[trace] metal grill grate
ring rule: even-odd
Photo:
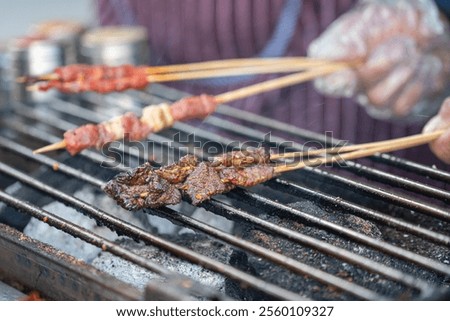
[[[58,291],[51,291],[55,284],[20,279],[14,272],[16,265],[24,269],[23,261],[12,259],[1,264],[0,271],[41,291],[50,298],[63,299],[70,298],[119,299],[158,298],[181,299],[189,298],[226,299],[364,299],[369,300],[392,299],[425,299],[442,298],[449,295],[450,259],[450,213],[448,209],[450,194],[445,188],[450,181],[449,173],[389,155],[372,156],[373,167],[350,161],[343,167],[307,169],[286,175],[249,190],[238,189],[201,205],[206,211],[226,218],[235,225],[232,233],[191,216],[194,209],[189,205],[147,211],[144,217],[163,217],[178,226],[190,229],[202,240],[213,240],[223,254],[220,258],[155,230],[142,228],[115,216],[96,204],[75,197],[72,189],[60,186],[61,180],[80,186],[87,185],[99,190],[106,179],[128,166],[142,163],[145,157],[130,145],[119,145],[126,157],[121,164],[108,169],[98,166],[112,160],[97,151],[84,151],[81,155],[68,159],[66,154],[33,155],[30,150],[43,144],[58,141],[62,132],[86,122],[98,122],[125,111],[138,111],[141,106],[180,99],[183,93],[158,85],[152,85],[150,91],[103,96],[88,94],[75,98],[59,99],[34,107],[16,103],[2,118],[0,172],[2,179],[19,182],[26,192],[17,193],[5,183],[0,192],[0,202],[96,246],[111,254],[161,276],[150,281],[145,294],[138,288],[123,283],[123,291],[111,290],[108,284],[111,276],[102,274],[89,265],[83,265],[83,273],[73,274],[73,262],[66,260],[60,263],[64,270],[54,268],[53,278],[70,273],[75,281],[89,278],[90,272],[102,275],[94,285],[78,281],[95,295],[73,290],[64,282],[58,282]],[[203,142],[211,141],[232,147],[236,141],[265,141],[269,145],[283,144],[288,136],[296,142],[288,148],[303,149],[301,142],[336,143],[322,136],[256,115],[221,106],[217,113],[197,126],[184,123],[175,124],[174,128],[150,137],[156,151],[167,150],[183,153],[191,143],[189,134],[195,133],[195,138]],[[69,206],[121,235],[163,251],[165,256],[202,267],[226,280],[225,287],[220,289],[170,267],[138,255],[135,249],[116,243],[44,209],[29,196],[32,192]],[[2,225],[0,250],[5,254],[12,243],[26,242]],[[46,253],[50,262],[56,260],[45,247],[35,247],[26,252],[17,250],[22,257]],[[381,170],[378,166],[418,176],[421,180],[409,179]],[[167,146],[177,133],[186,140]],[[59,165],[57,172],[51,169],[56,161]],[[46,263],[42,263],[37,269],[44,269]],[[271,132],[270,140],[264,135]],[[119,284],[123,281],[112,279]]]

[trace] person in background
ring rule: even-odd
[[[148,30],[152,64],[170,64],[222,59],[252,57],[307,56],[342,61],[358,61],[356,67],[317,80],[312,84],[304,84],[236,101],[233,106],[320,133],[331,132],[334,137],[357,143],[400,137],[447,127],[450,122],[450,102],[443,99],[450,93],[450,34],[447,20],[450,15],[450,2],[440,0],[317,0],[183,0],[96,0],[100,25],[143,25]],[[195,95],[202,93],[217,94],[276,76],[255,76],[170,84]],[[431,165],[444,166],[425,146],[395,153],[399,156]],[[431,149],[442,161],[450,163],[450,130],[431,145]],[[439,113],[429,120],[437,111],[442,103]]]

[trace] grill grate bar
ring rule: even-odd
[[[236,209],[217,200],[212,200],[201,206],[208,210],[213,209],[215,213],[218,210],[223,213],[226,209],[227,216],[250,222],[266,230],[277,234],[287,239],[293,240],[299,243],[347,262],[357,265],[375,273],[382,275],[388,278],[424,292],[430,288],[429,284],[412,276],[406,274],[402,272],[356,254],[328,243],[277,225],[258,218],[242,210]],[[187,225],[197,229],[221,239],[237,246],[241,246],[241,240],[237,241],[237,238],[223,232],[197,220],[180,213],[173,211],[159,211],[164,218],[170,217],[171,221],[177,221],[183,225]],[[253,244],[247,242],[245,249],[263,255],[268,250],[264,248],[257,249]]]
[[[403,177],[401,177],[373,168],[369,170],[364,169],[370,169],[366,166],[354,162],[354,166],[349,167],[349,170],[355,173],[359,173],[364,172],[364,176],[369,177],[373,179],[383,183],[388,180],[392,182],[392,185],[398,187],[424,195],[433,198],[438,199],[447,203],[450,201],[450,192],[423,184]]]
[[[384,253],[403,259],[439,273],[443,275],[450,276],[450,267],[439,262],[403,249],[397,246],[392,245],[384,241],[379,240],[354,231],[353,230],[319,218],[315,216],[287,206],[267,198],[261,195],[250,193],[244,190],[239,190],[239,194],[235,191],[229,192],[229,196],[238,200],[249,203],[252,202],[257,204],[263,208],[269,207],[275,210],[278,215],[284,212],[295,216],[303,220],[339,234],[381,251]],[[227,211],[233,211],[233,208],[228,208]]]
[[[331,285],[363,299],[376,300],[382,299],[382,297],[374,292],[356,284],[339,278],[303,263],[294,260],[286,256],[277,253],[219,230],[197,220],[175,211],[168,209],[164,210],[157,210],[163,218],[169,217],[172,221],[176,221],[204,232],[228,243],[251,252],[261,257],[265,258],[281,265],[295,272],[307,275],[314,278],[319,281],[326,284]],[[422,291],[429,287],[425,282],[415,282],[413,278],[408,278],[405,274],[397,280]],[[359,264],[362,260],[360,258],[356,258]],[[393,278],[400,276],[396,272]]]
[[[394,280],[419,289],[424,293],[428,287],[426,283],[399,271],[377,263],[373,261],[313,238],[289,230],[251,216],[241,211],[235,210],[228,206],[214,200],[209,203],[214,205],[214,212],[223,212],[224,208],[228,213],[232,213],[242,219],[249,221],[289,239],[293,239],[315,249],[334,256],[338,258],[363,267],[369,270],[380,274]],[[354,287],[331,278],[319,270],[310,270],[311,268],[298,262],[293,263],[288,261],[286,257],[273,253],[269,256],[266,249],[256,247],[249,243],[243,241],[212,228],[207,228],[207,233],[233,244],[247,249],[256,252],[264,257],[277,262],[281,262],[288,267],[297,271],[301,271],[322,281],[333,285],[364,299],[375,299],[367,297],[367,293],[359,293],[359,290]],[[0,163],[0,170],[10,175],[23,182],[48,193],[55,197],[67,202],[74,199],[66,195],[61,199],[61,192],[56,192],[44,184],[35,182],[34,180],[6,165]],[[194,221],[186,217],[180,213],[173,214],[173,211],[166,209],[164,212],[156,211],[160,213],[164,213],[164,217],[168,216],[185,224],[193,226],[201,230],[205,231],[205,225],[199,222],[193,223]],[[61,166],[60,171],[78,178],[83,179],[83,177],[89,176],[69,166]],[[53,160],[45,156],[40,155],[44,161],[49,167]],[[102,185],[101,181],[93,179],[88,182],[94,182],[98,188]],[[21,151],[28,157],[30,151],[26,152],[26,148],[22,147]],[[211,205],[207,204],[203,206],[208,210]],[[4,145],[2,140],[0,138],[0,144]]]
[[[389,164],[395,163],[397,167],[405,170],[409,170],[410,172],[420,174],[426,177],[432,178],[441,181],[445,183],[450,183],[450,173],[433,167],[425,166],[421,164],[411,161],[394,156],[389,154],[382,154],[375,158],[381,163]]]
[[[167,278],[187,279],[186,277],[165,268],[164,267],[149,260],[144,259],[138,255],[88,230],[49,212],[10,195],[1,190],[0,191],[0,200],[6,204],[30,215],[39,220],[44,221],[49,225],[67,233],[112,254],[116,255],[144,268]],[[217,292],[210,299],[219,298],[224,299],[227,297]],[[3,165],[5,164],[0,163],[1,170],[3,170]],[[189,282],[196,283],[196,281],[189,279]],[[212,288],[208,290],[212,292]]]
[[[387,225],[395,228],[415,235],[442,245],[450,246],[450,237],[406,222],[365,207],[356,205],[341,198],[328,195],[319,191],[310,189],[290,181],[285,180],[277,177],[274,182],[270,181],[265,184],[277,189],[282,190],[288,193],[300,196],[306,196],[313,198],[319,199],[333,205],[337,205],[342,208],[361,215],[383,223]]]
[[[17,143],[13,141],[0,136],[0,147],[6,148],[15,152],[16,153],[29,158],[42,164],[44,164],[51,168],[54,164],[58,164],[58,170],[62,172],[72,176],[76,178],[87,182],[95,186],[101,186],[102,181],[94,177],[64,164],[58,162],[53,159],[41,154],[32,154],[31,150],[22,145]]]
[[[146,231],[134,226],[84,202],[74,197],[53,188],[7,165],[0,162],[0,171],[15,178],[19,181],[43,192],[78,210],[92,218],[95,219],[116,232],[120,235],[125,235],[135,239],[139,239],[147,243],[161,248],[175,255],[227,276],[242,283],[281,299],[290,300],[305,300],[306,298],[264,281],[230,266],[217,261],[188,249],[153,235]],[[374,295],[366,297],[361,297],[367,299],[375,299]]]
[[[375,187],[368,184],[366,184],[326,171],[316,168],[311,168],[305,167],[304,170],[319,176],[323,176],[326,175],[327,179],[347,186],[352,189],[364,192],[371,196],[384,200],[389,200],[393,204],[399,205],[405,208],[413,210],[448,221],[450,221],[450,215],[449,211],[443,208],[423,202],[420,202],[413,200],[409,197],[400,193],[393,193],[384,189]]]

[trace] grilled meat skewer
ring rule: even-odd
[[[87,148],[95,148],[100,149],[104,144],[125,138],[136,141],[145,139],[151,133],[155,133],[172,126],[174,122],[187,120],[197,118],[203,119],[216,110],[217,104],[213,96],[205,95],[199,95],[182,99],[170,105],[166,103],[145,107],[140,118],[133,113],[129,112],[123,115],[98,124],[88,124],[65,132],[63,141],[52,145],[46,146],[34,152],[39,153],[61,148],[65,148],[72,156]]]
[[[227,192],[237,187],[251,187],[275,177],[275,167],[270,164],[270,155],[260,148],[259,149],[227,153],[210,161],[201,162],[193,155],[184,156],[178,162],[156,169],[147,163],[129,172],[119,174],[113,179],[106,183],[103,190],[121,206],[128,210],[136,210],[148,208],[153,208],[180,203],[183,197],[188,198],[193,205],[197,205],[215,195]]]

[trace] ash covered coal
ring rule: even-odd
[[[225,294],[226,290],[226,278],[222,275],[206,269],[201,266],[173,256],[158,248],[135,242],[129,239],[122,238],[117,242],[120,246],[132,251],[142,257],[150,260],[166,268],[171,271],[177,272],[193,279],[200,283],[213,288]],[[162,280],[164,283],[164,278],[157,274],[147,270],[107,252],[103,252],[91,263],[97,268],[114,276],[123,281],[143,290],[148,282],[154,280]],[[228,246],[218,242],[208,239],[196,234],[186,233],[171,238],[177,243],[187,247],[196,252],[213,258],[224,263],[228,262],[232,249]]]
[[[45,223],[32,217],[24,230],[25,234],[33,238],[48,244],[69,254],[79,259],[89,262],[97,256],[101,249],[72,236]],[[96,221],[84,215],[73,208],[67,206],[59,202],[51,202],[43,207],[43,209],[71,222],[79,226],[87,229],[109,240],[113,241],[118,237],[116,233],[105,227],[98,226]],[[143,218],[136,215],[130,215],[130,213],[114,205],[108,197],[89,186],[86,186],[75,192],[73,196],[90,204],[94,204],[101,208],[109,208],[109,213],[115,216],[123,219],[135,225],[143,228],[147,228],[148,224],[145,217]]]
[[[319,252],[313,249],[257,229],[248,224],[242,232],[246,239],[272,251],[280,253],[354,283],[363,286],[383,295],[398,299],[408,299],[417,298],[417,294],[403,286],[384,277]],[[325,285],[309,277],[295,274],[279,266],[251,255],[235,251],[232,256],[240,258],[229,262],[235,267],[252,272],[254,275],[316,300],[351,300],[358,299],[351,295]],[[331,233],[319,227],[306,225],[294,219],[280,216],[275,213],[262,213],[259,217],[279,225],[347,250],[394,268],[407,272],[430,282],[430,286],[440,286],[444,280],[433,273],[412,265]],[[300,201],[289,205],[295,208],[310,213],[327,221],[351,228],[356,231],[377,239],[383,239],[384,235],[378,226],[372,222],[348,213],[338,212],[320,207],[309,201]],[[261,297],[261,293],[254,293],[250,291],[244,299],[272,299]]]

